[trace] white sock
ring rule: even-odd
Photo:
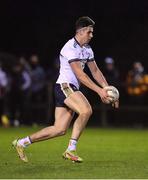
[[[18,143],[24,147],[26,147],[31,144],[31,140],[30,140],[29,136],[26,137],[18,140]]]
[[[69,143],[68,148],[69,151],[73,151],[76,150],[77,140],[73,139],[70,139]]]

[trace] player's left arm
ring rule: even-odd
[[[103,74],[99,68],[98,67],[95,61],[91,61],[87,62],[87,64],[93,77],[101,87],[109,86],[108,85],[108,84]],[[113,107],[115,108],[119,108],[119,100],[113,103],[112,104]]]
[[[95,61],[91,61],[87,62],[87,64],[93,77],[101,87],[109,86],[108,85],[108,84],[103,74],[99,68],[98,67]]]

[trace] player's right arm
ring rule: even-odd
[[[83,84],[89,88],[97,93],[100,97],[102,101],[103,102],[105,103],[108,98],[108,96],[106,90],[105,90],[102,88],[101,88],[92,81],[89,77],[82,69],[80,61],[74,61],[70,63],[70,65],[78,80]]]

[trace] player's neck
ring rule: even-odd
[[[76,37],[74,37],[77,42],[81,48],[84,44],[84,43],[82,39],[82,38],[77,35],[74,36]]]

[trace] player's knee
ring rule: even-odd
[[[88,118],[92,115],[92,108],[90,108],[92,107],[88,108],[84,110],[81,112],[80,113],[81,116]]]
[[[92,114],[92,108],[90,108],[86,111],[88,112],[86,113],[89,118]]]
[[[66,130],[61,128],[58,128],[57,130],[57,134],[60,136],[62,136],[66,134]]]

